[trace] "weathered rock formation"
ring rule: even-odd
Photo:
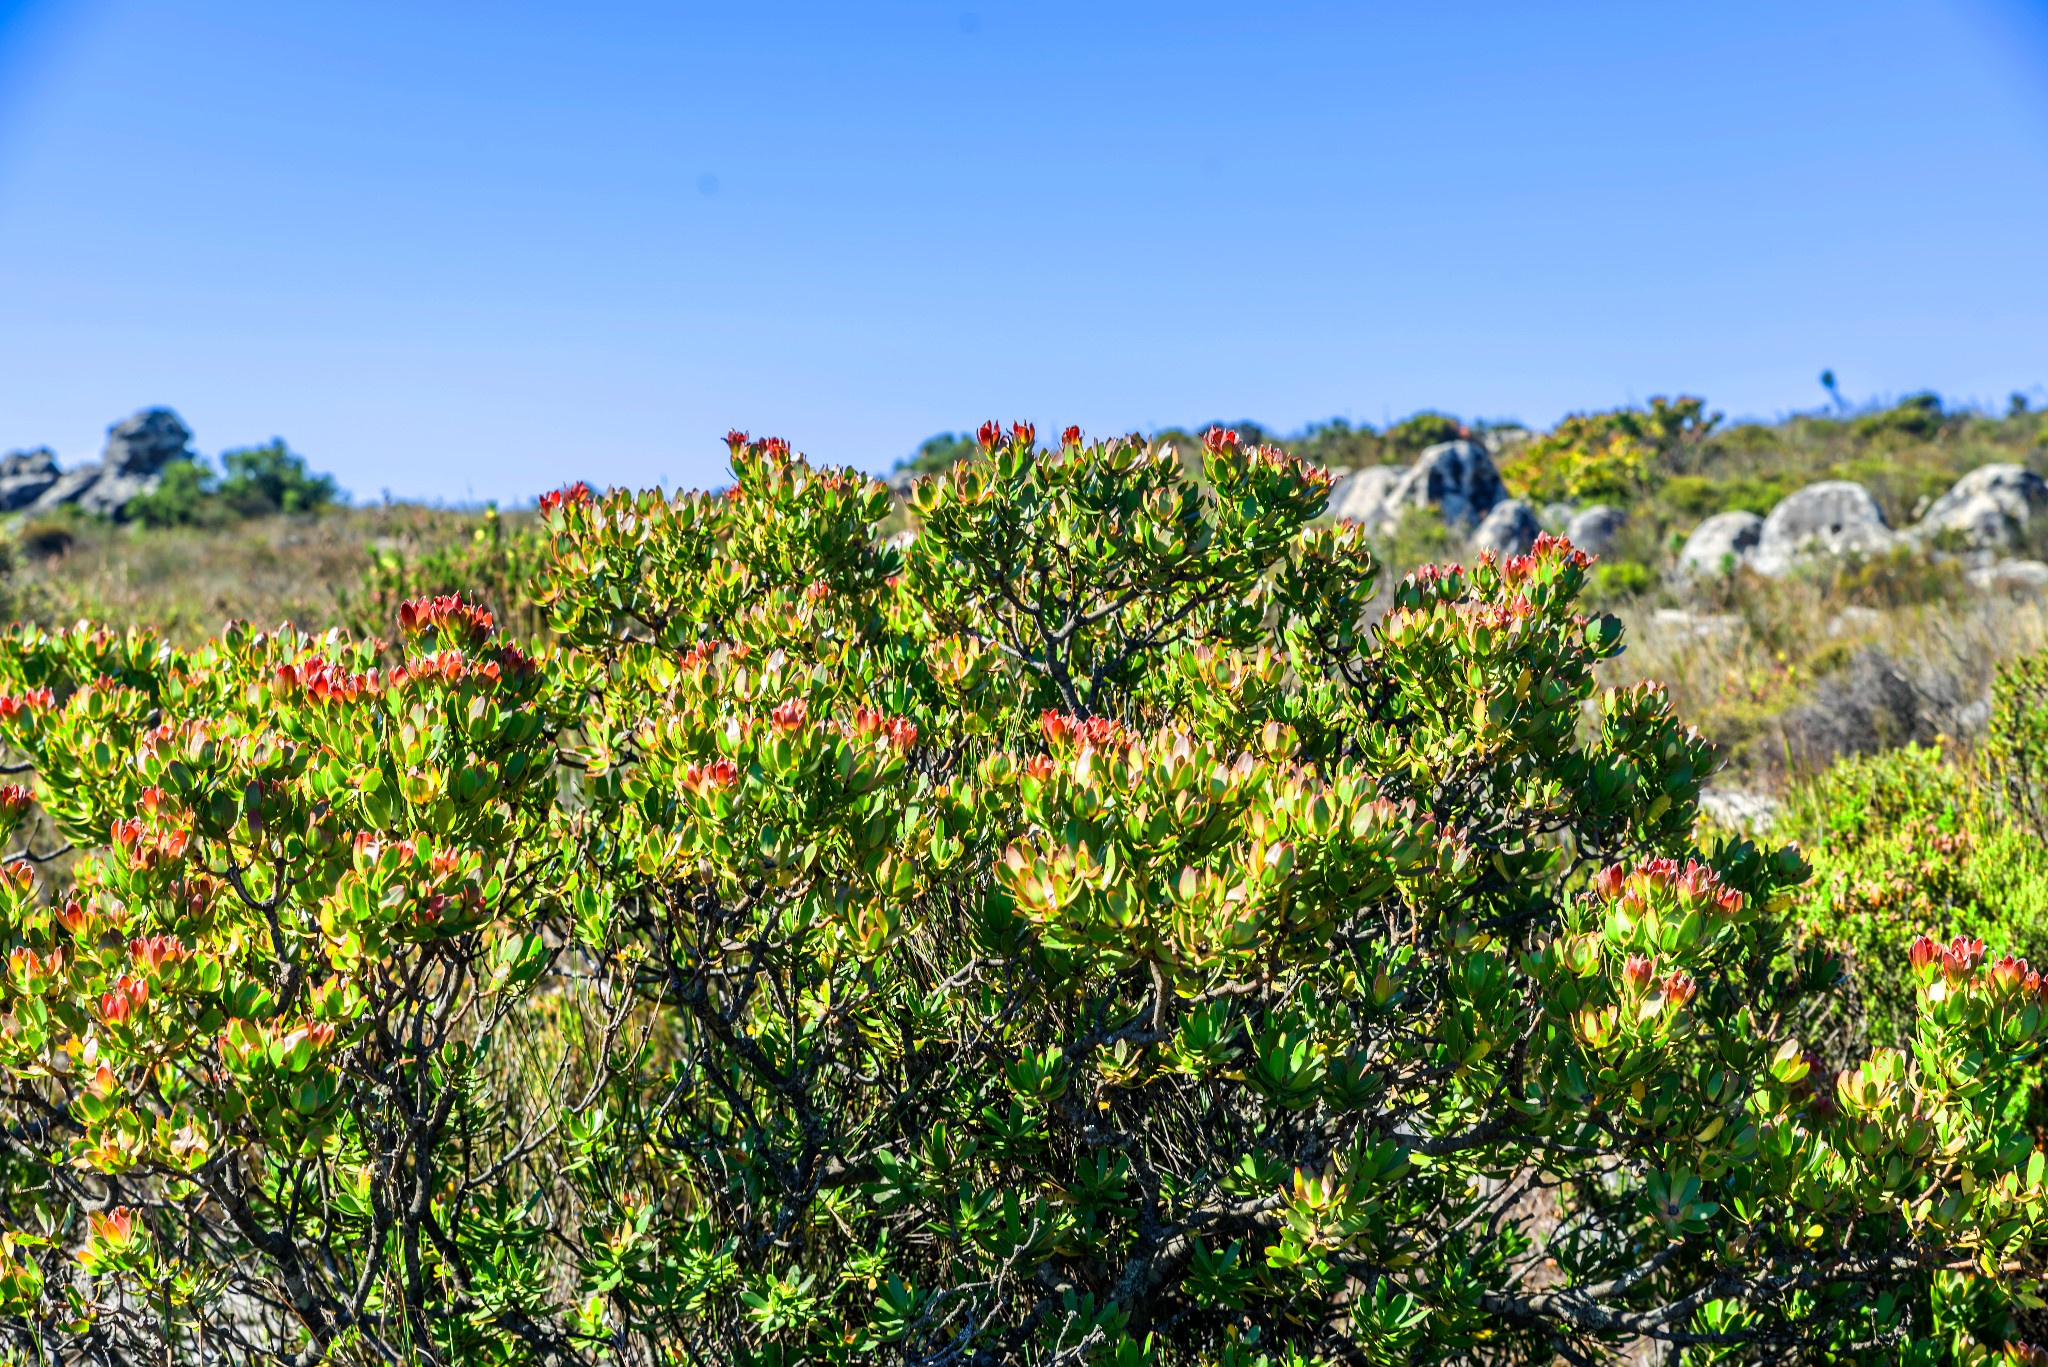
[[[1360,522],[1369,532],[1382,533],[1393,530],[1410,509],[1437,510],[1448,526],[1463,532],[1475,527],[1507,494],[1491,456],[1482,445],[1465,439],[1434,445],[1422,451],[1413,465],[1368,467],[1345,478],[1333,492],[1328,509],[1333,517]]]
[[[1969,472],[1930,506],[1912,532],[1924,542],[1959,541],[1967,550],[1996,551],[2010,547],[2025,530],[2033,514],[2048,508],[2048,480],[2017,464],[1990,464]]]
[[[192,434],[170,408],[153,408],[139,412],[111,427],[101,461],[58,474],[54,458],[49,456],[47,470],[52,476],[26,506],[39,513],[72,503],[89,512],[119,517],[133,499],[156,488],[163,467],[176,459],[193,459],[189,446]],[[0,491],[5,489],[6,467],[0,463]]]
[[[31,504],[59,479],[60,471],[55,454],[46,446],[34,450],[12,452],[0,458],[0,512],[15,511]]]

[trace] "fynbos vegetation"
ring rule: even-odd
[[[136,630],[18,628],[0,647],[0,735],[20,756],[0,914],[9,960],[0,988],[0,1333],[17,1361],[168,1362],[1257,1364],[1588,1361],[1651,1349],[1687,1362],[2012,1360],[2041,1275],[2048,1161],[2025,1125],[2045,1011],[2039,976],[1974,938],[1881,945],[1904,983],[1898,1039],[1841,1059],[1842,960],[1797,932],[1798,851],[1695,836],[1712,749],[1653,685],[1601,686],[1622,626],[1581,606],[1590,563],[1566,541],[1385,584],[1359,529],[1322,523],[1324,470],[1216,430],[1190,464],[1166,447],[987,426],[974,454],[914,489],[915,542],[887,544],[888,489],[735,433],[725,493],[549,495],[537,587],[548,643],[509,645],[494,611],[453,593],[398,605],[398,644],[236,625],[194,649]]]

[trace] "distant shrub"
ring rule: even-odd
[[[1602,413],[1569,415],[1550,432],[1526,444],[1502,465],[1502,477],[1517,495],[1537,502],[1574,501],[1596,498],[1630,499],[1667,472],[1663,467],[1668,456],[1682,446],[1696,443],[1719,421],[1719,415],[1706,413],[1703,399],[1685,397],[1675,400],[1656,396],[1647,409],[1624,408]]]
[[[17,532],[16,541],[22,553],[30,557],[45,558],[61,555],[68,551],[76,541],[76,530],[69,520],[61,517],[36,518],[23,524]]]
[[[1847,558],[1834,566],[1829,590],[1837,598],[1856,605],[1883,608],[1931,602],[1956,595],[1963,586],[1964,576],[1960,563],[1950,558],[1933,556],[1912,546],[1898,546],[1878,556]]]
[[[1746,476],[1723,479],[1687,473],[1666,479],[1658,492],[1662,501],[1675,512],[1694,517],[1703,517],[1724,511],[1748,511],[1764,516],[1792,490],[1793,485],[1780,480]]]
[[[1851,428],[1857,436],[1868,438],[1897,434],[1919,439],[1930,439],[1940,432],[1945,416],[1941,396],[1932,392],[1920,392],[1906,397],[1890,408],[1863,415],[1854,420]]]
[[[922,475],[941,472],[976,452],[978,448],[971,435],[946,432],[934,436],[921,443],[913,455],[899,463],[897,468]]]
[[[214,493],[212,473],[202,465],[190,459],[169,462],[162,470],[155,488],[132,499],[123,511],[127,518],[150,527],[160,528],[220,521],[220,509]]]
[[[265,445],[228,451],[221,457],[225,473],[218,490],[221,501],[246,517],[272,513],[311,513],[344,500],[332,475],[310,473],[302,456],[290,451],[282,439],[274,439]]]
[[[1655,571],[1639,562],[1622,560],[1609,562],[1603,560],[1594,567],[1594,584],[1597,598],[1612,599],[1638,596],[1654,589],[1660,580]]]
[[[1384,436],[1384,444],[1390,460],[1401,462],[1410,461],[1423,450],[1438,444],[1468,437],[1470,432],[1466,425],[1455,418],[1431,411],[1423,411],[1415,414],[1388,428]]]
[[[302,456],[291,451],[281,438],[264,445],[229,451],[223,454],[224,477],[217,478],[208,466],[197,460],[175,460],[162,467],[156,487],[128,502],[123,516],[150,527],[219,525],[229,520],[283,513],[312,513],[344,500],[332,475],[309,472]]]

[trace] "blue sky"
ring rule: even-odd
[[[943,4],[491,4],[313,0],[0,0],[0,448],[48,443],[68,462],[93,457],[110,422],[146,403],[178,407],[208,452],[282,435],[359,496],[524,499],[561,481],[718,483],[727,426],[784,435],[817,457],[883,469],[927,435],[997,416],[1106,432],[1244,416],[1287,430],[1334,414],[1377,424],[1421,408],[1528,421],[1685,390],[1739,415],[1818,405],[1823,366],[1855,397],[1927,388],[1992,404],[2048,382],[2048,14],[2040,3],[1354,4],[957,0]]]

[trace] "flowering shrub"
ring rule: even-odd
[[[1586,1360],[1648,1339],[1702,1362],[1827,1355],[1868,1362],[2021,1351],[2007,1314],[2034,1294],[2045,1158],[2004,1115],[2043,1024],[2040,978],[1974,944],[1914,944],[1915,1052],[1879,1051],[1832,1081],[1814,1070],[1797,1024],[1839,965],[1789,948],[1784,896],[1805,874],[1796,851],[1689,844],[1709,750],[1650,685],[1602,692],[1593,668],[1620,648],[1619,624],[1578,611],[1589,562],[1567,544],[1410,575],[1372,623],[1373,562],[1353,529],[1316,526],[1328,477],[1279,453],[1210,432],[1198,485],[1171,451],[986,427],[976,458],[917,489],[915,543],[882,545],[885,489],[735,432],[731,490],[671,497],[571,490],[545,503],[552,548],[539,589],[558,648],[529,658],[461,597],[405,604],[398,664],[371,643],[235,627],[193,653],[140,634],[19,629],[0,646],[0,736],[33,768],[33,802],[85,855],[67,880],[30,844],[0,877],[6,1183],[0,1187],[0,1328],[17,1357],[122,1362],[1275,1364]]]
[[[1671,400],[1656,396],[1645,410],[1623,408],[1608,413],[1567,415],[1553,430],[1517,448],[1500,467],[1503,479],[1516,495],[1540,503],[1604,498],[1625,498],[1640,493],[1645,485],[1668,473],[1684,452],[1698,446],[1719,421],[1719,415],[1706,413],[1704,400],[1687,397]]]

